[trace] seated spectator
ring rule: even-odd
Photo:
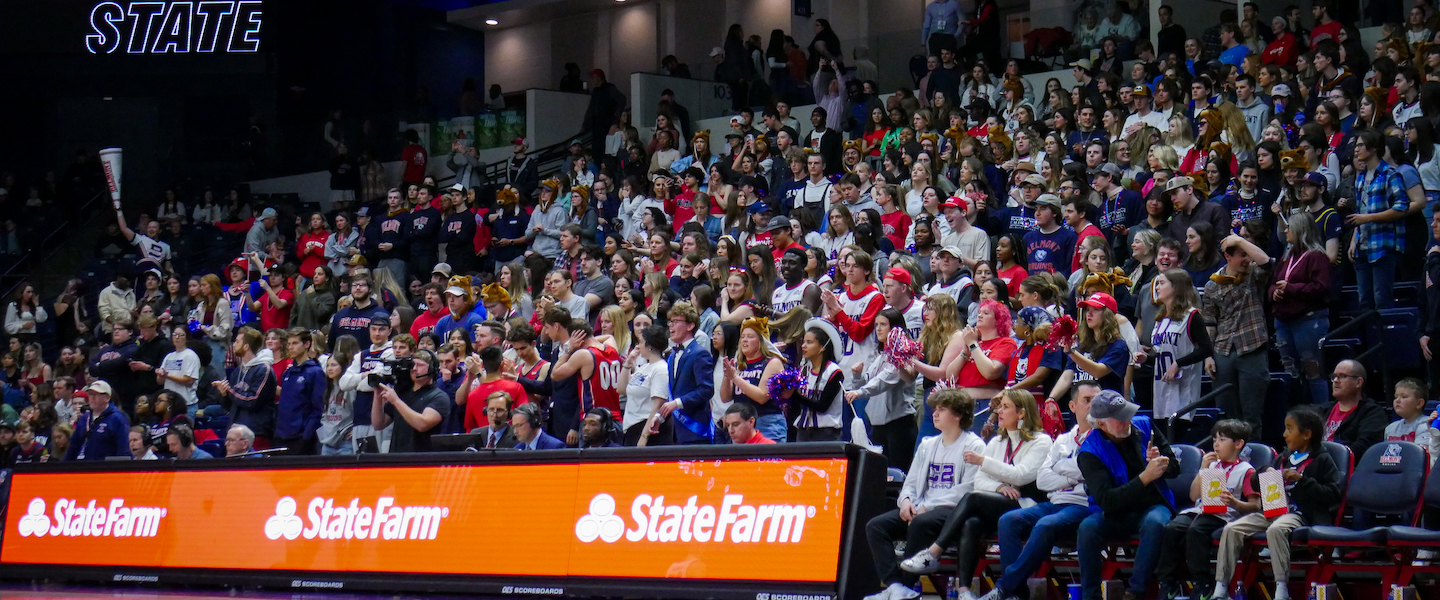
[[[521,450],[557,450],[568,448],[564,442],[544,432],[541,426],[542,422],[538,406],[534,404],[526,404],[515,408],[512,412],[511,423],[511,428],[517,441],[514,449]]]
[[[227,457],[235,457],[255,451],[254,447],[255,435],[249,428],[241,424],[233,424],[227,432],[224,443],[225,452]]]
[[[104,380],[95,380],[85,390],[90,411],[80,416],[75,425],[73,436],[65,436],[63,443],[65,460],[102,461],[111,456],[130,456],[128,440],[129,421],[125,414],[111,402],[112,386]],[[61,447],[60,437],[52,432],[52,455]]]
[[[1373,445],[1383,440],[1388,420],[1385,410],[1380,404],[1364,395],[1363,388],[1367,374],[1363,365],[1354,360],[1343,360],[1336,365],[1331,376],[1333,401],[1321,406],[1320,414],[1324,417],[1324,429],[1320,431],[1321,440],[1339,443],[1350,448],[1357,460]]]
[[[1223,471],[1221,498],[1225,512],[1217,513],[1205,512],[1200,503],[1206,492],[1202,487],[1202,477],[1193,479],[1189,494],[1196,505],[1183,511],[1167,525],[1156,577],[1166,598],[1184,589],[1175,574],[1182,560],[1188,568],[1193,589],[1203,590],[1211,578],[1211,550],[1214,533],[1238,518],[1261,510],[1260,494],[1256,471],[1251,464],[1241,458],[1251,434],[1250,426],[1242,420],[1228,419],[1216,423],[1211,432],[1214,450],[1202,456],[1201,469],[1218,469]]]
[[[188,425],[180,424],[171,427],[165,437],[170,453],[176,458],[181,460],[204,459],[214,459],[211,454],[195,445],[194,430]]]
[[[733,403],[726,410],[723,421],[733,444],[773,444],[776,442],[762,434],[756,427],[756,412],[752,406],[742,403]]]

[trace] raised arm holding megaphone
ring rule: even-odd
[[[99,153],[106,180],[114,207],[118,211],[121,206],[121,181],[123,152],[121,148],[105,148]]]

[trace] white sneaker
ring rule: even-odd
[[[905,571],[914,574],[929,574],[938,572],[940,564],[939,559],[927,550],[924,550],[901,562],[900,568]]]
[[[890,592],[889,600],[913,600],[921,597],[921,594],[913,589],[897,582],[893,584],[886,590]]]
[[[893,584],[887,587],[879,593],[869,595],[864,597],[864,600],[891,600],[892,587],[897,584]]]
[[[958,600],[978,600],[968,589],[965,592],[958,595]]]
[[[1006,600],[1000,595],[1000,591],[998,587],[994,587],[991,591],[984,596],[983,596],[978,600]]]

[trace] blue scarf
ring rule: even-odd
[[[1091,453],[1101,460],[1109,473],[1114,484],[1118,486],[1131,479],[1126,465],[1117,448],[1103,432],[1099,435],[1088,435],[1080,447],[1080,453]],[[1149,417],[1137,416],[1132,419],[1131,423],[1140,436],[1142,447],[1147,447],[1152,437],[1152,425]],[[1162,480],[1154,483],[1173,511],[1175,504],[1174,497],[1168,486]],[[1089,506],[1092,513],[1102,512],[1092,494],[1089,498]]]

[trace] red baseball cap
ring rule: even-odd
[[[1110,295],[1102,292],[1098,292],[1093,294],[1086,300],[1078,302],[1077,306],[1093,308],[1106,308],[1113,312],[1117,312],[1117,301]]]
[[[951,196],[941,206],[942,208],[957,208],[963,212],[968,210],[968,202],[964,198],[957,196]]]
[[[913,279],[909,271],[900,267],[892,267],[885,273],[885,278],[893,279],[907,286],[912,285]]]
[[[605,77],[605,72],[602,70],[597,68],[589,72],[589,75],[594,76]]]

